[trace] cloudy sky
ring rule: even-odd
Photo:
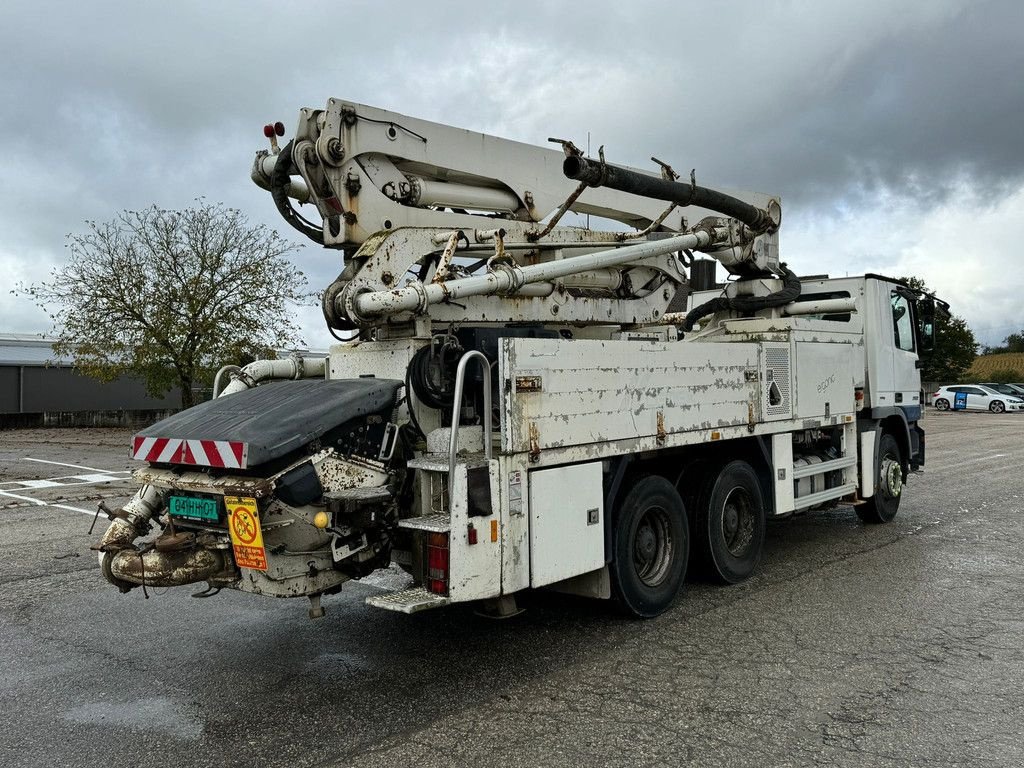
[[[247,179],[253,151],[263,147],[262,124],[281,119],[292,130],[300,108],[338,97],[534,143],[558,135],[605,144],[614,161],[647,167],[652,154],[685,169],[696,167],[701,183],[781,194],[785,209],[781,254],[797,272],[913,274],[937,290],[988,344],[1024,327],[1024,3],[999,1],[721,2],[420,2],[60,2],[5,0],[0,36],[0,123],[4,133],[0,213],[0,332],[48,331],[48,317],[28,300],[8,293],[15,283],[40,281],[64,258],[65,235],[126,208],[186,206],[198,196],[225,203],[285,232],[269,197]],[[337,253],[308,246],[294,257],[317,289],[338,272]],[[326,347],[330,341],[316,308],[301,314],[309,346]]]

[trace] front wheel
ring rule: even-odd
[[[1003,402],[997,400],[992,402],[989,406],[989,410],[993,413],[997,414],[1005,412],[1005,406]]]
[[[935,401],[934,405],[936,409],[940,411],[944,411],[949,410],[950,406],[949,401],[942,398],[940,398]]]
[[[682,587],[689,558],[689,535],[685,509],[679,494],[670,482],[662,477],[653,475],[640,478],[626,496],[618,510],[614,524],[613,549],[610,567],[615,597],[626,612],[638,618],[649,618],[659,615],[669,607]]]
[[[903,470],[899,445],[893,435],[886,433],[881,436],[875,467],[875,494],[863,504],[856,507],[857,513],[861,520],[867,523],[877,524],[890,522],[897,514],[903,487]]]

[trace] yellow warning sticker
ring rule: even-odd
[[[228,516],[229,530],[232,542],[236,564],[240,567],[263,571],[268,570],[256,499],[247,497],[236,497],[226,496],[224,500]]]

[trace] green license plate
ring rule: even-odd
[[[219,518],[218,500],[207,498],[171,496],[169,500],[169,511],[172,516],[185,519],[208,522],[217,522]]]

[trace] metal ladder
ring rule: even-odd
[[[491,388],[491,373],[489,360],[479,351],[473,350],[464,354],[460,359],[457,367],[449,448],[447,465],[431,456],[411,459],[407,464],[408,468],[436,474],[447,473],[447,511],[400,520],[398,526],[404,529],[438,533],[450,533],[452,504],[450,496],[458,463],[458,431],[465,384],[466,369],[471,361],[478,360],[482,368],[484,381],[484,465],[492,459]],[[380,608],[409,614],[449,604],[451,598],[428,592],[424,586],[415,586],[408,589],[380,594],[366,598],[366,604]],[[443,487],[441,493],[443,503]]]

